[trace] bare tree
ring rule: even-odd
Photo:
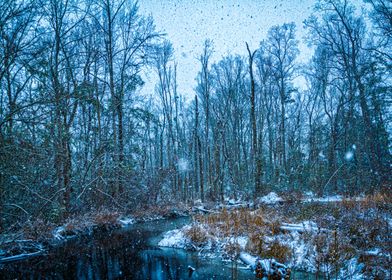
[[[249,63],[250,87],[250,118],[252,129],[252,157],[254,162],[253,171],[254,175],[255,193],[256,195],[262,193],[261,176],[261,164],[262,164],[260,156],[258,149],[258,137],[256,119],[256,108],[255,85],[255,81],[253,73],[253,63],[255,54],[257,50],[251,52],[248,43],[246,43],[247,51],[248,51]]]
[[[366,78],[369,74],[370,66],[374,62],[365,48],[365,39],[366,29],[363,19],[354,15],[354,7],[346,1],[331,1],[324,2],[318,6],[316,12],[322,13],[321,20],[314,16],[304,23],[312,31],[313,39],[317,44],[323,44],[329,51],[330,57],[334,58],[334,64],[338,80],[343,76],[342,86],[337,89],[347,93],[347,97],[350,101],[347,114],[349,119],[354,117],[355,111],[355,105],[357,104],[361,110],[362,124],[360,128],[364,136],[364,141],[363,145],[370,163],[370,169],[373,174],[371,178],[376,181],[369,183],[375,185],[381,184],[379,180],[385,176],[373,176],[377,173],[382,174],[384,169],[380,160],[380,151],[377,147],[376,140],[377,130],[374,124],[374,116],[370,104],[372,101],[368,99],[368,93],[371,92],[374,85],[366,82]],[[352,128],[352,125],[345,124],[347,129]],[[386,155],[386,148],[381,148]],[[374,101],[378,103],[376,95]],[[379,122],[380,127],[385,126]],[[352,133],[346,134],[349,136],[356,132]]]
[[[280,104],[280,137],[279,141],[280,145],[280,163],[286,175],[288,171],[287,168],[286,133],[286,105],[290,98],[290,94],[292,90],[292,87],[290,83],[294,77],[295,65],[295,60],[299,52],[298,49],[298,42],[295,38],[295,23],[290,23],[279,26],[275,26],[270,29],[268,33],[268,39],[265,43],[265,49],[271,56],[275,80],[279,92]]]
[[[207,184],[208,188],[212,183],[211,157],[210,136],[210,129],[211,93],[211,82],[210,63],[211,57],[213,53],[213,42],[210,40],[205,40],[202,53],[198,59],[201,65],[201,70],[198,74],[197,78],[198,84],[196,90],[203,108],[204,116],[204,139],[203,148],[204,152],[203,157],[204,157],[203,172],[203,179]]]

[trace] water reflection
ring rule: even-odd
[[[189,221],[185,219],[178,219],[174,221],[159,221],[133,226],[127,229],[118,230],[111,233],[100,233],[93,236],[70,241],[63,246],[51,249],[48,255],[34,258],[27,260],[4,265],[0,271],[1,279],[107,279],[240,279],[256,279],[250,270],[239,269],[234,272],[231,264],[225,264],[218,260],[202,259],[197,254],[175,249],[155,247],[160,234],[167,230],[180,227]],[[190,277],[189,266],[196,268]]]

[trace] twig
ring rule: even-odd
[[[331,180],[337,173],[344,165],[346,163],[344,163],[340,165],[331,176],[325,185],[324,184],[323,190],[325,189],[330,182]]]
[[[125,209],[127,208],[118,203],[116,199],[114,197],[107,193],[97,188],[96,190],[101,193],[107,196],[112,199],[114,203],[121,207],[121,208]]]
[[[97,177],[84,186],[82,192],[78,195],[76,199],[79,200],[80,198],[84,193],[88,186],[89,186],[97,180],[101,178],[101,176]]]
[[[5,204],[5,206],[12,206],[17,208],[21,210],[26,214],[30,216],[30,213],[28,212],[22,207],[16,204],[12,203],[10,204]]]

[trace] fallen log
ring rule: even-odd
[[[317,224],[316,224],[312,222],[304,222],[302,223],[297,224],[283,223],[280,227],[280,229],[285,232],[295,232],[302,233],[307,231],[310,232],[329,232],[329,230],[324,228],[318,227]]]
[[[0,258],[0,264],[2,264],[10,262],[22,260],[33,257],[38,256],[44,254],[44,251],[36,251],[38,252],[29,253],[25,253],[12,256]]]
[[[196,206],[198,207],[194,207],[193,210],[194,211],[198,211],[208,214],[215,214],[220,213],[212,210],[205,209],[205,208],[201,206]]]
[[[261,259],[257,257],[251,255],[245,252],[240,252],[239,259],[253,270],[255,271],[257,278],[262,279],[267,279],[280,280],[289,279],[291,271],[288,267],[283,264],[278,262],[273,259]]]

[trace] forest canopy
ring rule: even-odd
[[[139,13],[139,3],[131,0],[76,1],[72,0],[1,0],[0,6],[0,228],[7,227],[16,220],[39,217],[45,220],[58,221],[75,213],[81,213],[104,206],[122,209],[176,202],[221,201],[230,197],[252,198],[270,192],[297,192],[312,191],[319,194],[340,194],[353,195],[379,191],[391,187],[391,138],[392,3],[385,0],[364,0],[367,10],[361,10],[346,0],[322,0],[315,3],[312,14],[304,23],[314,54],[307,65],[298,61],[300,39],[296,34],[296,25],[291,22],[270,27],[266,38],[259,38],[259,47],[252,50],[246,42],[240,42],[248,55],[230,54],[215,62],[211,58],[215,50],[213,37],[199,43],[204,49],[194,61],[199,67],[194,92],[190,95],[178,91],[177,73],[186,69],[177,63],[173,47],[167,36],[155,27],[153,18]],[[144,95],[140,89],[144,86],[143,71],[150,71],[156,78],[155,91]],[[305,82],[305,87],[298,87],[294,82],[300,76]]]

